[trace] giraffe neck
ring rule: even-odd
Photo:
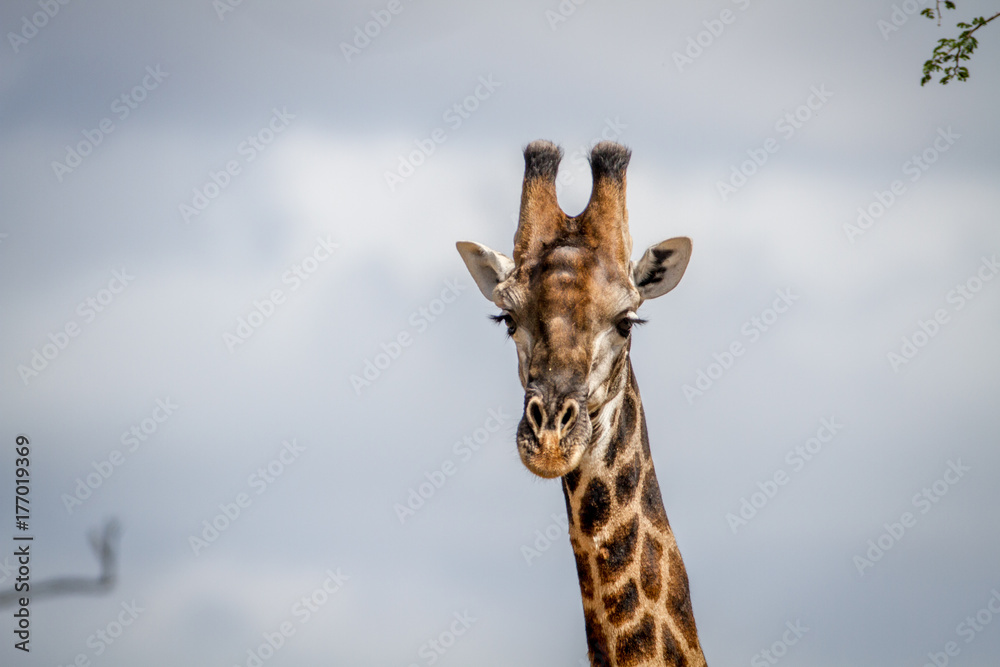
[[[594,432],[592,444],[577,469],[563,477],[563,490],[566,499],[571,543],[576,559],[585,616],[588,649],[592,665],[619,667],[642,665],[663,665],[697,667],[706,665],[699,641],[691,606],[687,575],[665,512],[650,453],[644,414],[630,361],[626,360],[620,391],[593,416]]]

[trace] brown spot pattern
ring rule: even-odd
[[[584,534],[591,536],[598,530],[606,524],[610,517],[611,503],[610,493],[607,486],[600,479],[594,478],[588,484],[583,495],[579,512],[579,521],[580,527]]]
[[[618,414],[618,420],[616,433],[610,440],[605,456],[605,464],[609,469],[613,467],[620,446],[625,446],[629,444],[632,438],[636,425],[637,412],[635,398],[632,392],[625,392],[621,407]]]
[[[610,667],[611,663],[607,640],[604,634],[600,624],[593,612],[585,611],[585,624],[588,648],[591,659],[591,663],[593,667]]]
[[[646,469],[643,481],[642,497],[641,502],[644,515],[649,519],[654,526],[663,531],[669,530],[669,524],[663,504],[654,469],[651,466]]]
[[[640,410],[640,428],[641,446],[645,459],[651,461],[651,452],[650,448],[647,428],[644,415]]]
[[[662,635],[663,663],[669,667],[687,667],[688,663],[671,631],[669,625],[665,622],[661,628]]]
[[[618,626],[627,621],[634,615],[639,603],[638,589],[634,579],[629,579],[628,583],[616,592],[603,596],[603,602],[609,621],[613,624]]]
[[[564,475],[563,479],[570,494],[575,492],[580,480],[581,474],[579,467]]]
[[[597,568],[601,581],[605,583],[614,580],[633,559],[638,539],[638,533],[639,523],[638,516],[634,516],[630,521],[622,525],[614,532],[612,536],[601,548],[596,557]]]
[[[606,467],[611,468],[617,456],[619,446],[629,444],[618,439],[618,427],[621,425],[623,417],[621,409],[618,413],[615,417],[615,421],[614,426],[615,432],[610,439],[607,445],[607,449],[604,456],[604,460]]]
[[[641,474],[641,461],[638,453],[636,453],[632,462],[626,464],[621,468],[616,476],[615,483],[615,498],[619,506],[627,505],[632,498],[638,485]]]
[[[582,596],[586,599],[592,599],[594,594],[594,584],[591,571],[588,560],[587,555],[581,552],[579,545],[575,540],[571,539],[571,544],[575,557]]]
[[[647,598],[654,602],[659,599],[662,587],[661,562],[663,551],[662,545],[651,535],[646,533],[640,559],[640,581],[643,592]]]
[[[674,547],[668,551],[668,558],[670,573],[670,584],[667,599],[668,610],[678,625],[679,629],[688,645],[693,647],[698,645],[697,633],[691,604],[688,578],[678,550]]]
[[[568,526],[571,527],[574,525],[574,519],[570,497],[570,492],[567,487],[567,484],[564,478],[563,483],[563,492],[568,522]]]
[[[655,626],[652,616],[647,613],[632,632],[621,635],[616,644],[616,652],[617,664],[621,667],[632,667],[655,657],[656,652],[655,639]]]

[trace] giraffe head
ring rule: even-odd
[[[527,146],[519,222],[514,241],[513,259],[474,242],[458,242],[457,248],[481,292],[502,311],[494,319],[504,323],[517,348],[520,381],[525,390],[524,413],[517,430],[517,446],[522,461],[531,472],[546,478],[563,476],[576,468],[593,438],[592,416],[623,390],[632,325],[642,322],[635,313],[643,301],[669,292],[681,279],[690,257],[691,241],[684,237],[670,239],[649,248],[637,263],[630,261],[632,246],[625,204],[625,173],[630,157],[629,149],[609,141],[596,144],[589,157],[593,176],[592,195],[584,212],[574,217],[567,216],[557,203],[555,180],[563,151],[548,141],[535,141]]]

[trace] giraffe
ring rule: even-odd
[[[483,295],[502,310],[494,319],[504,324],[517,349],[519,378],[525,391],[524,410],[515,439],[521,460],[532,473],[544,478],[561,478],[580,587],[590,664],[617,667],[641,665],[706,666],[694,621],[687,575],[665,512],[652,461],[643,409],[629,354],[632,328],[644,322],[635,314],[642,302],[669,292],[681,279],[691,254],[691,240],[681,236],[650,247],[636,264],[630,261],[632,245],[625,202],[626,170],[632,153],[616,142],[601,142],[591,150],[592,194],[583,213],[567,217],[557,202],[555,180],[563,150],[548,141],[534,141],[524,149],[525,169],[513,259],[475,242],[457,242],[458,251]]]

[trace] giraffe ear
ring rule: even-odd
[[[690,239],[686,237],[676,237],[649,247],[633,268],[633,281],[643,300],[659,297],[673,289],[682,278],[690,258],[692,247]]]
[[[459,241],[456,246],[471,275],[482,293],[489,301],[493,302],[493,291],[497,285],[507,279],[514,269],[514,262],[506,256],[478,243],[463,241]]]

